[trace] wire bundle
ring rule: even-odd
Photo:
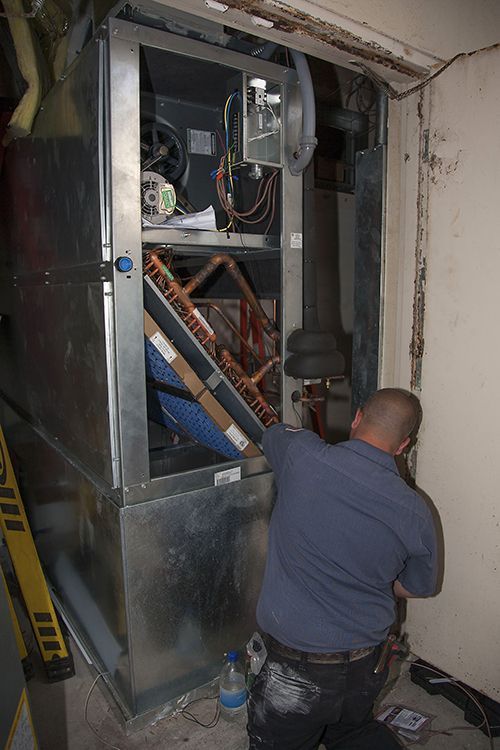
[[[237,210],[231,200],[224,184],[224,174],[217,176],[216,181],[217,194],[222,207],[228,216],[229,221],[228,228],[237,220],[245,224],[257,224],[262,222],[269,217],[268,223],[265,230],[266,235],[269,231],[275,215],[276,207],[276,194],[278,170],[274,170],[271,174],[263,177],[259,184],[256,198],[254,203],[248,210]]]
[[[351,79],[349,83],[349,90],[346,99],[345,107],[348,108],[351,98],[355,97],[356,104],[358,111],[364,114],[368,114],[372,113],[375,106],[376,98],[376,89],[372,81],[363,75],[358,75]]]
[[[219,201],[228,218],[227,226],[218,231],[228,231],[236,221],[246,224],[258,224],[268,219],[265,234],[269,233],[276,211],[276,198],[278,169],[274,170],[260,180],[254,204],[246,210],[238,210],[235,206],[235,180],[239,179],[234,175],[234,170],[240,167],[244,162],[235,162],[237,144],[230,142],[231,125],[230,120],[231,107],[236,98],[240,97],[239,91],[235,91],[227,98],[224,108],[225,151],[220,160],[218,169],[213,172],[212,176],[216,183],[216,188]]]

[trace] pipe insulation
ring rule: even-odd
[[[313,85],[309,67],[306,57],[302,52],[290,49],[290,53],[296,68],[301,88],[302,104],[302,133],[299,140],[299,147],[289,160],[289,166],[291,174],[296,176],[302,173],[312,160],[314,152],[318,142],[316,135],[316,110]]]
[[[3,0],[4,10],[8,20],[9,27],[16,53],[17,61],[21,73],[28,87],[12,115],[5,135],[2,142],[5,147],[14,139],[25,136],[31,133],[33,122],[41,103],[42,90],[38,59],[28,19],[24,15],[24,8],[21,0]]]

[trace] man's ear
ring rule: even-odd
[[[400,445],[396,451],[394,455],[399,455],[403,452],[410,442],[410,437],[408,436]]]
[[[359,425],[361,421],[363,415],[362,411],[359,407],[356,412],[355,416],[351,425],[351,429],[356,429]]]

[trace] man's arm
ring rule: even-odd
[[[422,598],[431,596],[436,593],[437,575],[437,541],[434,523],[430,512],[426,511],[420,518],[415,530],[409,556],[402,571],[398,575],[393,585],[394,596],[401,598]]]
[[[293,438],[299,432],[304,432],[304,430],[292,427],[284,423],[278,423],[267,429],[264,433],[262,441],[262,445],[265,456],[274,472],[277,480],[279,478],[285,461],[287,452]]]
[[[403,586],[397,579],[393,585],[393,589],[394,595],[398,598],[416,598],[419,596],[410,592],[405,588]]]

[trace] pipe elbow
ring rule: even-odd
[[[318,141],[316,137],[312,136],[307,137],[303,136],[299,143],[299,150],[289,159],[289,168],[292,175],[297,176],[301,174],[305,170],[312,160]]]
[[[302,134],[299,141],[299,147],[297,151],[289,160],[289,167],[292,175],[297,176],[301,174],[307,167],[311,161],[318,142],[315,135],[316,129],[316,112],[314,90],[310,71],[306,56],[302,53],[295,50],[291,50],[291,54],[296,68],[299,79],[302,97],[303,118],[302,129]]]

